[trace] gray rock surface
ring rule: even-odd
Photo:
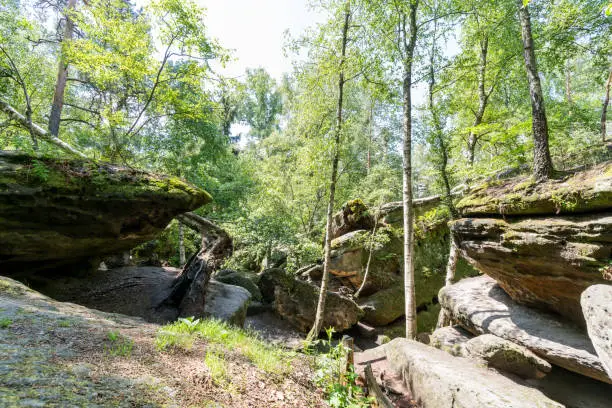
[[[474,336],[460,326],[447,326],[435,330],[430,337],[430,345],[434,347],[448,352],[453,355],[461,355],[463,352],[463,345]]]
[[[491,277],[485,276],[464,279],[457,283],[442,289],[439,295],[440,302],[462,326],[475,334],[490,333],[525,347],[549,362],[580,374],[608,383],[612,383],[612,379],[607,375],[588,337],[582,330],[554,315],[516,304]]]
[[[551,365],[546,361],[536,355],[524,347],[491,334],[483,334],[468,341],[464,344],[462,357],[474,358],[485,361],[489,367],[492,367],[505,372],[512,373],[524,378],[542,378],[551,371]]]
[[[205,298],[205,303],[204,312],[206,316],[214,317],[218,319],[223,320],[240,327],[244,326],[248,306],[251,295],[248,290],[241,287],[222,283],[211,279],[208,283]]]
[[[445,352],[417,342],[404,339],[396,339],[385,345],[386,356],[394,372],[403,376],[405,383],[410,385],[415,399],[420,401],[425,408],[473,408],[477,407],[498,408],[562,408],[563,405],[550,399],[537,389],[521,385],[502,375],[482,367],[467,359],[452,356]]]
[[[511,298],[524,305],[546,309],[560,314],[583,326],[584,320],[580,303],[580,295],[588,287],[594,284],[606,284],[612,277],[604,271],[611,270],[609,262],[612,251],[612,213],[604,213],[567,216],[552,216],[545,218],[465,218],[454,221],[451,226],[454,239],[463,257],[484,273],[494,278]]]
[[[584,291],[581,297],[581,303],[587,326],[588,334],[599,357],[609,377],[612,378],[612,285],[593,285]]]

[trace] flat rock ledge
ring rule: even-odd
[[[560,408],[565,406],[550,399],[537,389],[519,384],[500,374],[477,365],[465,358],[454,357],[445,352],[414,341],[398,338],[384,346],[387,358],[393,371],[403,377],[405,383],[410,386],[414,398],[427,408],[472,408],[476,407],[499,408]]]
[[[453,319],[465,328],[475,334],[490,333],[525,347],[552,364],[559,366],[582,375],[612,384],[612,379],[607,375],[599,358],[588,336],[582,330],[554,315],[517,304],[509,297],[493,279],[487,275],[463,280],[440,291],[439,298],[441,305],[449,311]]]
[[[583,292],[581,298],[581,303],[587,326],[589,336],[593,343],[594,347],[604,366],[609,376],[612,378],[612,285],[593,285]]]

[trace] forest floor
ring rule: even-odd
[[[155,346],[161,326],[123,315],[102,312],[69,303],[58,302],[40,294],[13,280],[0,277],[0,385],[0,406],[5,407],[109,407],[307,407],[325,407],[321,393],[312,382],[313,375],[312,360],[310,356],[282,351],[274,352],[275,359],[280,358],[282,363],[256,364],[257,356],[247,355],[241,347],[251,340],[240,333],[217,332],[216,336],[234,336],[242,341],[232,348],[219,341],[208,341],[202,337],[197,337],[188,349],[170,349],[163,351]]]

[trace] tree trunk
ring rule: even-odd
[[[178,231],[179,259],[179,264],[182,266],[180,267],[184,266],[186,261],[185,256],[184,234],[183,228],[183,224],[179,222],[178,225]]]
[[[612,85],[612,69],[611,67],[608,78],[605,85],[605,94],[602,108],[601,123],[601,130],[602,142],[606,142],[607,134],[607,111],[609,106],[610,98],[610,93]]]
[[[449,258],[447,264],[445,283],[445,286],[449,286],[453,283],[455,275],[458,258],[458,249],[451,234],[450,241],[450,247]],[[450,322],[450,316],[447,310],[442,307],[439,314],[438,321],[436,327],[437,328],[448,326]]]
[[[403,206],[404,214],[403,218],[404,234],[404,280],[405,302],[406,332],[406,338],[412,339],[417,335],[416,312],[413,254],[414,254],[413,229],[412,183],[411,144],[412,139],[411,96],[412,71],[417,32],[416,15],[419,0],[410,0],[410,9],[408,18],[410,27],[406,27],[406,19],[404,15],[400,24],[400,35],[404,47],[403,64],[404,68],[403,81],[403,187]]]
[[[67,83],[68,65],[65,59],[64,52],[60,49],[60,58],[58,66],[58,72],[54,96],[49,119],[49,131],[53,136],[58,137],[62,110],[63,109],[65,88]],[[74,28],[74,23],[70,16],[70,14],[76,5],[76,0],[68,0],[64,13],[66,20],[64,34],[62,41],[62,44],[66,43],[72,40]]]
[[[342,32],[341,57],[339,67],[338,93],[335,137],[333,151],[331,179],[328,206],[327,210],[323,273],[317,308],[315,319],[313,326],[307,337],[307,341],[312,341],[317,337],[322,329],[325,309],[325,305],[329,281],[329,266],[331,259],[331,233],[333,213],[338,167],[340,148],[340,141],[343,123],[343,111],[344,89],[345,80],[344,75],[344,68],[348,38],[348,33],[350,17],[350,2],[347,0]]]
[[[532,127],[534,142],[534,176],[537,181],[542,181],[551,177],[553,172],[553,168],[549,150],[548,137],[548,128],[544,102],[540,79],[538,75],[534,45],[531,29],[531,24],[530,15],[527,7],[523,7],[523,0],[517,0],[523,45],[523,52],[528,79],[532,109]]]
[[[478,109],[475,113],[474,121],[472,126],[475,127],[481,124],[482,122],[490,93],[488,94],[485,90],[488,47],[488,36],[485,35],[484,39],[481,42],[480,62],[478,76],[478,83],[479,105]],[[472,129],[468,137],[468,158],[470,166],[473,166],[475,157],[475,151],[479,136]]]
[[[10,119],[14,120],[27,129],[33,134],[46,141],[51,143],[70,154],[75,155],[86,160],[89,160],[87,156],[70,145],[51,135],[41,127],[31,122],[31,120],[25,117],[5,101],[0,98],[0,110],[9,116]]]

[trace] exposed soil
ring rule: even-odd
[[[101,312],[73,304],[58,302],[39,294],[12,280],[0,277],[0,377],[0,407],[68,407],[76,406],[99,407],[191,407],[325,407],[320,393],[311,381],[312,373],[310,356],[297,355],[291,362],[291,370],[283,375],[261,371],[236,350],[219,350],[220,346],[197,341],[189,352],[169,353],[157,351],[154,341],[159,326],[139,319],[116,314]],[[220,381],[214,379],[204,361],[206,353],[213,350],[223,354],[226,380]]]

